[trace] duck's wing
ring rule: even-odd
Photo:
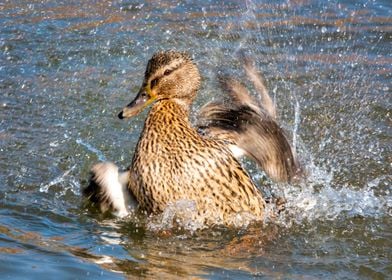
[[[260,100],[260,107],[271,117],[275,120],[277,115],[276,111],[276,107],[268,92],[267,86],[266,88],[265,84],[265,80],[263,76],[258,72],[255,66],[251,60],[242,54],[242,58],[244,62],[244,69],[246,73],[248,78],[253,84],[257,93],[259,94]],[[245,87],[245,92],[244,94],[249,96],[248,92]],[[235,89],[230,90],[235,92]],[[227,87],[231,85],[226,85]]]
[[[129,211],[136,208],[136,201],[128,190],[129,178],[129,171],[119,172],[118,167],[114,164],[110,162],[103,162],[94,165],[91,170],[91,176],[89,184],[83,191],[83,195],[92,203],[100,209],[102,213],[109,212],[119,217],[123,217],[128,215]]]
[[[233,153],[237,157],[243,154],[255,160],[271,179],[281,182],[291,182],[300,172],[300,168],[292,148],[284,132],[277,123],[275,106],[270,98],[262,80],[254,68],[248,68],[247,72],[254,75],[249,79],[255,83],[255,87],[261,95],[261,103],[257,102],[249,93],[247,89],[240,83],[233,79],[221,76],[220,81],[222,89],[229,94],[229,98],[222,102],[212,102],[202,107],[199,117],[198,127],[200,131],[210,137],[227,141]]]

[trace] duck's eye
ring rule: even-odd
[[[164,71],[164,75],[166,76],[170,74],[175,70],[172,69],[168,69]]]
[[[152,89],[154,87],[156,86],[158,82],[158,78],[156,78],[152,80],[150,84]]]

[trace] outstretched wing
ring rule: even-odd
[[[198,126],[199,130],[210,137],[228,141],[229,145],[235,156],[239,156],[243,153],[256,161],[269,177],[276,181],[283,182],[291,182],[301,171],[293,151],[283,130],[278,124],[276,120],[276,111],[275,106],[270,97],[261,77],[253,66],[248,63],[244,64],[246,72],[249,78],[254,84],[255,88],[260,95],[260,102],[251,97],[246,87],[236,80],[228,77],[221,77],[219,78],[222,89],[229,94],[227,100],[220,102],[212,102],[205,105],[200,112]]]

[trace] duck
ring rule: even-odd
[[[95,164],[91,170],[90,184],[82,191],[88,201],[94,204],[103,212],[108,212],[121,217],[128,215],[133,208],[151,215],[162,213],[168,207],[179,201],[192,201],[195,207],[191,219],[206,225],[222,224],[228,226],[235,225],[239,215],[246,215],[257,221],[264,221],[266,209],[266,201],[261,192],[242,165],[240,159],[245,156],[255,161],[260,168],[273,180],[279,182],[291,182],[300,174],[300,165],[285,133],[278,123],[275,105],[269,95],[263,79],[250,59],[244,59],[245,72],[258,94],[257,98],[251,95],[245,85],[234,78],[222,75],[218,80],[222,89],[226,94],[221,100],[209,102],[199,110],[197,121],[194,125],[190,119],[190,110],[200,88],[201,78],[198,67],[187,52],[172,50],[156,52],[148,62],[141,87],[135,98],[117,115],[121,119],[126,119],[136,116],[145,109],[149,109],[140,137],[136,146],[130,166],[122,171],[112,162],[103,162]]]

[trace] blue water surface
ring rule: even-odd
[[[98,1],[6,1],[0,4],[0,272],[2,279],[166,278],[249,279],[389,279],[392,274],[392,198],[391,194],[392,168],[392,112],[391,87],[392,65],[392,2],[387,0],[337,1],[291,0],[277,1]],[[277,104],[280,121],[296,148],[300,159],[308,171],[308,181],[296,186],[274,184],[250,163],[243,162],[264,192],[282,194],[287,200],[286,213],[277,221],[258,228],[236,229],[215,228],[200,230],[176,228],[161,216],[149,218],[131,217],[121,220],[101,214],[85,206],[80,191],[86,186],[91,166],[98,161],[110,160],[125,168],[129,166],[147,111],[128,121],[121,121],[115,116],[135,95],[141,85],[147,61],[155,51],[172,48],[189,51],[202,74],[202,87],[194,106],[195,112],[209,100],[222,98],[216,78],[217,71],[224,71],[245,81],[239,54],[244,51],[264,74],[270,93]]]

